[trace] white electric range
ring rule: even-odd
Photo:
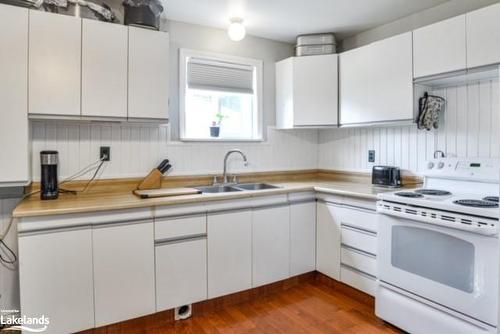
[[[377,205],[379,224],[378,276],[379,280],[376,299],[376,314],[381,318],[411,333],[468,333],[497,333],[498,276],[499,270],[498,224],[499,214],[498,203],[500,168],[500,159],[475,159],[441,158],[429,162],[424,177],[424,188],[411,191],[402,190],[379,195]]]

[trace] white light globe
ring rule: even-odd
[[[233,41],[240,41],[244,38],[246,34],[246,30],[243,24],[243,20],[238,18],[233,18],[228,28],[228,34],[229,38]]]

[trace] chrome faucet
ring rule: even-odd
[[[223,184],[227,184],[228,183],[227,172],[227,163],[229,156],[233,153],[238,153],[242,156],[244,163],[245,167],[246,166],[248,165],[248,161],[246,156],[241,150],[237,149],[232,149],[227,152],[224,158],[223,175]]]

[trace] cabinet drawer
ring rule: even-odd
[[[199,215],[195,216],[191,216],[174,218],[164,218],[155,220],[155,240],[176,239],[183,238],[191,236],[200,235],[206,234],[206,215]]]
[[[376,258],[351,249],[345,248],[343,247],[341,250],[341,261],[342,263],[361,271],[376,277],[377,275],[377,267]]]
[[[341,225],[347,225],[374,232],[378,232],[378,227],[376,213],[377,212],[360,209],[342,207],[344,208],[339,209],[339,217]]]
[[[346,226],[341,226],[341,236],[342,244],[374,255],[377,253],[377,239],[376,235],[371,233],[354,229]]]
[[[341,266],[341,282],[351,286],[370,295],[375,296],[376,287],[377,283],[375,278],[352,269],[344,266]]]

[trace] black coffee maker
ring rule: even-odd
[[[40,151],[41,173],[41,200],[48,200],[57,199],[59,194],[58,181],[58,151]]]

